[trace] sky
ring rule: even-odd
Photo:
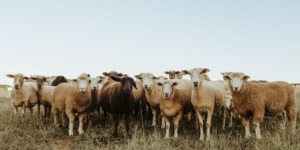
[[[34,75],[63,75],[69,78],[75,78],[84,72],[96,76],[113,70],[133,76],[142,72],[149,72],[157,76],[162,75],[165,70],[179,70],[197,68],[210,68],[209,76],[214,80],[222,79],[220,72],[242,72],[250,76],[252,80],[263,80],[276,81],[281,80],[294,83],[300,83],[299,59],[300,55],[300,1],[262,0],[243,1],[239,0],[190,1],[174,0],[134,0],[126,1],[122,0],[114,1],[88,0],[84,1],[72,0],[53,0],[49,1],[31,0],[0,1],[0,4],[0,69],[0,84],[13,84],[13,80],[5,76],[9,74],[21,73],[27,76]]]

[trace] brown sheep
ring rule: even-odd
[[[158,82],[157,85],[162,86],[162,95],[163,99],[161,103],[160,102],[160,107],[162,114],[163,117],[166,123],[166,133],[165,138],[169,138],[170,120],[168,119],[173,117],[174,127],[174,138],[178,138],[178,132],[179,122],[182,118],[182,116],[191,112],[192,112],[193,108],[191,101],[192,85],[192,84],[189,80],[179,79],[171,79],[173,80],[169,80],[162,82]]]
[[[132,91],[133,87],[137,89],[135,81],[131,78],[129,77],[125,77],[121,78],[113,76],[110,76],[113,81],[108,81],[103,87],[101,91],[100,98],[100,104],[103,110],[107,112],[109,112],[113,114],[113,118],[115,122],[115,129],[113,135],[115,137],[117,137],[119,121],[119,117],[121,117],[124,113],[125,115],[125,125],[126,129],[127,137],[131,138],[131,136],[129,126],[129,117],[132,112],[133,106],[134,97]]]
[[[295,134],[296,122],[296,105],[294,95],[294,88],[290,84],[281,81],[269,83],[252,83],[248,81],[249,77],[243,73],[237,72],[231,72],[229,75],[225,76],[230,82],[231,89],[233,97],[233,103],[235,108],[242,118],[242,122],[246,132],[245,136],[246,138],[250,137],[250,130],[249,121],[252,116],[252,122],[254,126],[257,139],[261,139],[260,122],[262,122],[264,116],[276,116],[280,119],[281,123],[281,128],[284,123],[284,114],[286,110],[289,122],[290,120],[292,134]]]
[[[12,103],[15,109],[15,114],[19,113],[18,112],[18,107],[22,107],[23,108],[22,115],[24,115],[26,108],[29,108],[32,114],[33,112],[33,107],[37,104],[39,104],[39,101],[37,91],[37,87],[35,83],[33,82],[25,82],[24,84],[24,80],[30,79],[29,78],[19,73],[20,74],[11,75],[13,74],[8,74],[7,77],[12,78],[14,78],[14,86],[11,93],[11,97]],[[38,110],[38,116],[40,112]]]
[[[79,134],[83,134],[84,133],[83,128],[83,119],[85,118],[87,109],[90,107],[91,103],[91,89],[90,84],[91,80],[89,75],[84,73],[77,78],[78,79],[73,79],[76,84],[68,83],[62,83],[57,86],[55,90],[53,95],[54,97],[53,107],[54,115],[54,125],[58,126],[58,118],[59,112],[65,112],[67,116],[69,119],[69,136],[74,136],[73,129],[75,117],[75,113],[79,113],[79,129],[78,127]],[[65,124],[64,117],[62,117],[63,119],[63,125]]]

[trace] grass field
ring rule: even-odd
[[[119,138],[112,138],[111,134],[113,130],[113,123],[110,119],[105,125],[99,122],[92,129],[88,129],[84,135],[78,135],[78,133],[73,137],[69,137],[67,134],[67,128],[62,128],[54,129],[52,125],[52,120],[45,120],[37,117],[36,110],[34,114],[30,115],[28,110],[24,117],[20,117],[13,114],[10,100],[6,98],[0,98],[0,150],[11,149],[95,149],[112,149],[121,150],[128,149],[132,150],[149,149],[162,149],[166,150],[171,149],[176,149],[180,150],[185,149],[212,149],[233,150],[258,149],[271,149],[275,150],[279,149],[290,150],[300,149],[300,138],[299,117],[297,121],[297,134],[294,136],[289,135],[287,131],[281,131],[277,130],[276,118],[265,118],[264,122],[261,125],[263,140],[256,140],[253,129],[251,131],[252,137],[249,139],[244,139],[244,130],[238,118],[234,120],[234,128],[230,129],[227,128],[226,131],[221,130],[219,118],[213,120],[212,135],[212,139],[208,142],[199,140],[199,131],[194,129],[192,123],[183,121],[179,130],[179,139],[163,139],[165,132],[165,130],[158,128],[152,128],[150,120],[145,122],[145,127],[143,128],[140,120],[135,120],[131,121],[131,130],[134,134],[134,138],[130,140],[125,138],[125,130],[123,122],[119,127]]]

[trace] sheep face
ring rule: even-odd
[[[227,75],[224,77],[225,79],[230,81],[230,85],[234,93],[235,92],[239,92],[241,89],[246,80],[250,78],[249,76],[245,75],[244,74],[244,73],[237,72],[233,72],[231,73],[228,75]]]
[[[169,75],[169,79],[173,79],[177,78],[178,79],[182,79],[183,75],[182,72],[173,70],[169,70],[171,71],[165,71],[164,73]]]
[[[14,78],[14,88],[17,89],[21,88],[23,86],[24,80],[25,78],[26,80],[29,79],[28,77],[24,76],[25,75],[19,73],[19,74],[14,75],[10,74],[7,75],[7,77],[12,78]]]
[[[141,80],[143,84],[143,86],[145,90],[149,90],[153,85],[153,84],[157,78],[152,74],[150,73],[145,73],[141,75],[136,75],[135,77]]]
[[[98,86],[99,84],[102,80],[101,81],[100,77],[95,77],[97,78],[92,78],[91,80],[91,84],[90,84],[92,89],[94,90],[98,89]]]
[[[110,78],[112,76],[121,77],[124,75],[121,73],[119,73],[115,71],[110,71],[109,73],[105,72],[103,72],[103,75],[109,77]]]
[[[111,80],[112,79],[117,82],[120,82],[122,86],[121,86],[123,91],[125,95],[129,95],[133,92],[132,91],[133,86],[136,90],[137,89],[135,81],[130,77],[125,77],[121,78],[113,76],[111,76]]]
[[[82,93],[86,92],[87,90],[90,86],[91,81],[90,76],[91,75],[87,74],[83,73],[84,74],[81,74],[78,78],[73,80],[76,84],[78,88],[78,91]]]
[[[33,77],[30,77],[30,79],[35,80],[37,84],[38,89],[41,89],[44,83],[45,81],[46,83],[47,78],[44,76],[37,76]]]
[[[182,71],[184,75],[185,74],[189,74],[192,82],[195,88],[196,87],[200,84],[200,81],[204,79],[205,72],[206,73],[210,71],[208,68],[194,68],[192,69],[188,71],[189,70],[184,70]]]
[[[165,71],[164,73],[169,75],[169,79],[174,79],[176,75],[176,71],[175,70],[171,70],[169,71]]]
[[[175,87],[178,83],[177,82],[168,80],[169,81],[159,82],[158,81],[157,85],[162,86],[162,95],[164,99],[172,99],[172,98],[174,95],[174,85]]]

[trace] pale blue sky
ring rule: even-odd
[[[73,0],[45,1],[15,0],[17,1],[0,1],[0,49],[2,57],[0,61],[0,84],[12,84],[12,80],[5,76],[9,73],[22,73],[28,76],[33,74],[54,75],[64,75],[69,78],[74,78],[83,72],[89,73],[93,76],[100,75],[105,71],[114,70],[132,75],[142,72],[150,72],[156,75],[163,75],[164,71],[172,69],[178,70],[189,69],[196,67],[208,67],[211,71],[208,75],[213,79],[223,79],[218,72],[227,71],[240,71],[251,76],[251,79],[261,79],[273,81],[282,80],[289,82],[300,82],[300,71],[299,67],[300,47],[300,1],[264,0],[258,0],[244,1],[240,0],[198,1],[153,0],[149,1],[136,0],[126,1],[122,0],[118,1],[77,1]]]

